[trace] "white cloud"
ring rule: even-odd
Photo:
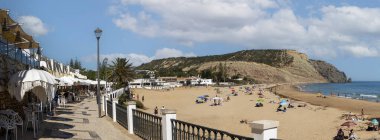
[[[48,29],[42,21],[38,17],[32,16],[21,16],[20,18],[19,16],[18,22],[21,23],[24,30],[32,35],[46,35],[44,34],[48,33]]]
[[[377,38],[380,36],[380,8],[363,8],[355,6],[330,6],[320,7],[316,14],[314,10],[312,15],[319,15],[306,18],[298,16],[294,11],[280,2],[273,0],[217,0],[199,1],[177,0],[120,0],[120,4],[115,8],[116,5],[112,5],[114,16],[114,23],[122,29],[136,33],[144,36],[170,39],[176,41],[181,45],[188,46],[206,42],[230,43],[236,46],[243,46],[247,48],[260,49],[260,48],[273,49],[294,49],[305,52],[314,56],[333,57],[342,55],[341,50],[346,47],[348,48],[342,50],[352,50],[352,46],[365,46],[370,50],[375,50],[379,43]],[[362,53],[350,53],[350,51],[344,51],[355,56],[362,55],[368,57],[379,56],[379,53],[370,54]],[[137,6],[141,7],[141,11],[131,11],[127,9],[132,6]]]
[[[163,58],[176,57],[190,57],[197,56],[193,53],[184,53],[181,51],[176,49],[170,48],[165,48],[157,50],[154,57],[152,58],[159,59]]]
[[[379,55],[379,51],[375,49],[369,48],[365,46],[349,46],[345,47],[342,47],[343,50],[348,52],[357,57],[370,57],[377,56]]]
[[[127,58],[133,65],[134,66],[138,66],[144,63],[147,63],[155,59],[159,59],[173,57],[190,57],[197,56],[193,53],[185,53],[179,50],[171,48],[161,48],[163,49],[156,50],[156,51],[155,55],[150,57],[146,55],[142,54],[138,54],[132,53],[126,54],[120,53],[106,54],[100,55],[100,61],[101,61],[105,58],[109,59],[108,60],[108,64],[112,64],[112,61],[114,61],[116,57],[117,58]],[[95,54],[84,57],[82,57],[81,60],[85,62],[96,62],[97,57],[96,54]]]
[[[104,58],[107,58],[108,60],[108,64],[112,64],[112,61],[114,61],[116,57],[117,58],[125,58],[129,59],[130,62],[135,66],[141,65],[142,63],[146,63],[151,61],[152,59],[149,57],[145,55],[141,54],[129,53],[131,54],[116,53],[112,53],[114,54],[108,54],[100,55],[100,61],[103,61]],[[82,61],[87,62],[96,62],[97,57],[96,54],[95,54],[81,58]]]

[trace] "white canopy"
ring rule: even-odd
[[[97,81],[92,80],[88,79],[84,80],[85,79],[76,79],[78,80],[80,85],[97,85]],[[100,85],[105,85],[106,83],[106,81],[102,80],[100,81]]]
[[[18,72],[12,76],[11,77],[8,86],[9,93],[13,96],[19,101],[21,101],[26,91],[32,90],[38,98],[42,101],[46,101],[46,98],[49,102],[52,99],[56,89],[55,84],[57,84],[56,78],[54,76],[47,72],[42,70],[32,69],[30,70],[25,70]]]
[[[100,82],[101,85],[106,85],[106,81],[102,80]]]
[[[75,82],[73,78],[71,77],[63,76],[65,77],[57,78],[61,81],[60,82],[59,81],[60,85],[65,86],[72,86],[74,83]]]
[[[79,85],[90,85],[91,83],[92,82],[87,80],[81,79],[77,79],[79,83]]]

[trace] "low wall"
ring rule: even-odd
[[[10,78],[13,74],[19,71],[28,69],[28,66],[19,62],[8,58],[8,57],[1,55],[0,56],[0,92],[4,92],[7,91],[7,85]]]
[[[22,107],[22,103],[18,102],[16,99],[11,97],[7,90],[8,84],[8,82],[11,76],[19,71],[28,69],[28,66],[17,61],[10,59],[7,57],[0,54],[0,108],[3,109],[12,109],[19,113],[23,114]]]

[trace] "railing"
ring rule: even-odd
[[[162,140],[162,126],[161,122],[162,118],[158,116],[153,115],[136,110],[133,110],[133,129],[134,133],[140,137],[145,140]]]
[[[120,88],[120,89],[115,90],[111,92],[107,93],[107,96],[110,98],[117,98],[122,94],[124,93],[124,88]]]
[[[2,39],[0,39],[0,54],[2,54],[12,59],[20,62],[26,65],[27,65],[32,68],[35,68],[39,66],[39,61],[38,61],[29,53],[22,49],[20,49],[14,45],[10,45],[5,41]]]
[[[108,100],[107,103],[107,113],[109,117],[113,118],[112,107],[112,102]]]
[[[253,138],[232,134],[228,132],[223,131],[202,126],[185,122],[183,121],[173,119],[171,120],[172,130],[172,136],[173,140],[253,140]]]
[[[122,105],[116,104],[116,118],[117,122],[125,128],[128,129],[128,112],[127,108]]]

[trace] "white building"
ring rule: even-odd
[[[214,85],[213,81],[211,80],[213,79],[203,79],[199,77],[192,77],[190,78],[189,78],[191,86],[192,85],[204,85],[208,86],[210,85]]]
[[[200,84],[203,85],[208,85],[206,86],[213,85],[214,85],[213,81],[211,80],[213,79],[199,79],[201,80]]]

